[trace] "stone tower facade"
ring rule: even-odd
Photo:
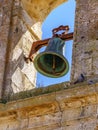
[[[76,7],[75,28],[74,35],[73,56],[71,80],[72,82],[67,82],[55,85],[49,86],[45,88],[34,88],[35,86],[36,72],[33,66],[33,63],[26,63],[23,56],[27,56],[30,50],[33,41],[41,39],[41,25],[43,21],[49,13],[49,12],[60,4],[66,1],[64,0],[20,0],[2,0],[0,3],[0,66],[0,122],[0,130],[98,130],[98,81],[97,77],[98,73],[98,60],[97,62],[98,56],[98,0],[76,0]],[[82,83],[72,84],[75,79],[82,73],[89,79]],[[90,78],[93,82],[87,82]]]
[[[81,0],[77,0],[76,15],[75,22],[74,39],[73,51],[72,60],[72,68],[71,79],[72,81],[78,78],[80,74],[84,74],[87,78],[88,79],[90,79],[96,77],[98,78],[98,1],[96,0],[86,0],[88,1]]]

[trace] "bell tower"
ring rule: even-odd
[[[36,73],[33,68],[33,64],[25,63],[24,59],[24,55],[29,49],[27,45],[34,43],[40,38],[39,31],[41,29],[41,25],[37,30],[38,25],[38,21],[45,19],[46,13],[48,14],[49,10],[53,9],[54,5],[57,5],[66,0],[4,0],[0,0],[0,99],[0,130],[62,130],[98,130],[98,81],[91,85],[86,82],[86,84],[82,84],[82,83],[75,85],[66,82],[46,87],[30,89],[28,90],[29,86],[33,87],[31,81],[35,81],[34,76]],[[73,50],[72,69],[71,80],[73,81],[79,77],[79,75],[83,75],[85,74],[88,79],[92,79],[97,78],[98,74],[98,0],[76,0],[77,2],[75,23],[74,40]],[[29,17],[21,6],[20,2],[24,2],[25,6],[29,12],[28,14],[32,14],[32,19],[29,19]],[[18,90],[24,90],[23,85],[26,91],[21,92],[19,91],[13,94],[11,88],[13,88],[13,91]],[[33,70],[33,76],[28,72],[32,73]],[[33,25],[33,29],[29,28]],[[37,26],[34,26],[36,22]],[[30,74],[30,78],[28,74]],[[38,14],[38,16],[35,15]]]
[[[72,65],[71,80],[73,81],[79,77],[79,75],[84,74],[87,78],[88,79],[92,79],[98,77],[98,10],[98,1],[96,0],[91,0],[87,1],[81,0],[77,0],[76,3],[77,3],[76,10],[75,26],[74,35],[73,56],[72,54]]]

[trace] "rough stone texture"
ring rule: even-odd
[[[12,0],[10,0],[10,2],[3,0],[5,1],[0,1],[0,64],[1,62],[0,67],[0,98],[2,94],[1,95],[2,92],[3,80],[5,68],[6,57],[5,59],[6,56],[6,52],[8,40],[10,28],[10,24],[9,26],[10,22],[11,12],[12,4]]]
[[[41,24],[40,22],[36,22],[30,18],[24,9],[22,8],[21,3],[19,0],[2,0],[4,1],[0,1],[0,45],[0,64],[1,62],[0,69],[0,97],[10,95],[8,94],[26,90],[28,90],[34,88],[35,88],[36,82],[36,71],[32,62],[27,64],[24,59],[25,55],[27,57],[29,54],[33,41],[39,40],[41,37]]]
[[[42,21],[47,17],[51,10],[52,10],[58,6],[58,5],[63,4],[61,3],[68,1],[66,0],[22,0],[23,6],[31,17],[32,19],[36,19],[36,21]]]
[[[98,1],[96,0],[86,0],[88,1],[81,0],[77,0],[76,13],[75,23],[74,40],[73,50],[72,63],[72,68],[71,79],[72,81],[78,78],[81,73],[84,73],[88,79],[96,77],[98,74]]]
[[[72,81],[78,77],[81,73],[85,73],[87,77],[92,77],[93,82],[91,84],[86,81],[82,83],[74,85],[70,84],[69,82],[47,87],[48,88],[39,88],[31,90],[34,87],[35,81],[35,77],[36,73],[32,63],[27,64],[24,60],[24,55],[27,56],[33,41],[40,39],[41,35],[40,31],[41,27],[41,23],[49,12],[51,8],[52,10],[59,1],[49,0],[43,2],[43,4],[41,0],[23,0],[23,6],[28,12],[28,14],[25,12],[18,0],[4,0],[0,2],[0,35],[0,53],[0,64],[1,62],[0,71],[0,97],[3,96],[3,97],[7,96],[6,101],[4,97],[0,103],[0,130],[98,130],[98,77],[95,76],[98,74],[98,63],[98,52],[98,16],[98,0],[90,0],[86,1],[82,0],[77,0],[76,16],[75,27],[74,39],[73,54],[72,77]],[[11,87],[16,94],[11,95]],[[53,8],[48,5],[49,3],[53,5]],[[31,15],[32,19],[27,15]],[[33,76],[31,71],[34,71]],[[25,92],[27,89],[31,89]],[[46,6],[42,6],[46,4],[47,2]],[[7,95],[10,94],[10,96]]]
[[[13,25],[14,30],[11,30],[16,34],[12,41],[14,44],[12,46],[12,51],[10,55],[11,55],[11,68],[12,66],[11,75],[12,73],[11,78],[11,86],[13,89],[13,91],[14,93],[22,91],[31,89],[35,87],[36,85],[36,71],[33,64],[29,62],[28,64],[25,62],[24,57],[28,57],[33,41],[35,41],[41,38],[41,24],[39,23],[34,23],[33,20],[32,20],[21,6],[21,3],[18,1],[16,1],[20,3],[16,4],[17,7],[16,10],[12,10],[15,12],[14,15],[15,16],[13,21],[14,27]],[[18,8],[20,12],[18,14],[17,8]],[[33,34],[33,33],[36,34],[36,38]]]
[[[34,96],[30,98],[20,99],[22,100],[16,100],[9,102],[6,104],[1,103],[0,106],[0,130],[36,130],[73,130],[98,130],[98,83],[92,85],[84,84],[78,85],[73,87],[69,85],[69,88],[65,88],[64,83],[60,86],[66,89],[64,89],[60,91],[57,91],[46,94],[45,93],[42,95]]]

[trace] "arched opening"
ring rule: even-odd
[[[61,25],[68,25],[70,28],[69,32],[73,32],[74,31],[74,27],[75,11],[75,4],[76,6],[75,0],[68,0],[70,1],[66,2],[55,9],[51,12],[45,20],[42,25],[42,33],[43,31],[42,39],[44,39],[48,38],[52,36],[52,29],[60,26]],[[69,81],[70,79],[71,68],[72,58],[72,47],[73,41],[71,40],[72,41],[68,41],[64,44],[66,44],[65,55],[69,63],[70,67],[69,72],[64,76],[60,78],[51,78],[44,76],[39,73],[38,72],[37,81],[37,86],[40,87],[47,86],[53,84],[61,83],[62,82]],[[44,51],[44,48],[43,48],[39,51]]]

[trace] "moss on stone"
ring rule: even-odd
[[[9,101],[11,101],[21,99],[27,98],[40,95],[45,94],[46,94],[58,91],[65,89],[69,88],[68,87],[68,86],[69,82],[65,83],[57,84],[51,86],[36,88],[35,88],[31,90],[24,91],[17,93],[11,95]],[[67,87],[65,87],[66,85]]]
[[[8,100],[8,101],[12,101],[22,99],[33,97],[45,94],[48,94],[54,92],[61,91],[65,89],[71,89],[76,87],[80,87],[88,84],[86,83],[88,82],[84,82],[79,84],[72,84],[71,86],[70,82],[66,82],[58,84],[57,84],[45,87],[35,88],[31,90],[25,91],[24,91],[11,95],[9,99]]]

